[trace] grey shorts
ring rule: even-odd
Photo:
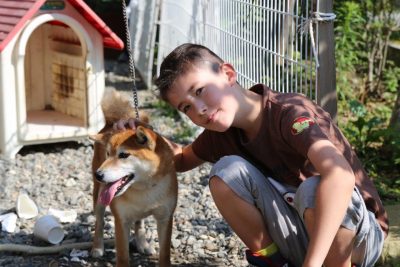
[[[269,180],[253,165],[244,159],[238,156],[227,156],[220,159],[213,167],[209,177],[217,176],[221,178],[237,195],[247,202],[257,207],[260,211],[264,218],[266,226],[271,237],[279,248],[282,255],[296,266],[301,266],[305,256],[308,243],[308,236],[304,226],[303,217],[305,209],[314,207],[315,199],[315,191],[319,183],[320,177],[311,177],[307,179],[297,188],[284,185]],[[353,255],[353,259],[357,259],[358,266],[373,266],[381,254],[384,240],[383,233],[373,214],[367,210],[358,189],[355,189],[352,196],[352,200],[342,223],[342,227],[356,231],[355,250],[357,255]]]

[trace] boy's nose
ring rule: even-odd
[[[204,115],[206,113],[207,109],[205,105],[203,104],[205,103],[199,102],[198,102],[195,104],[197,112],[200,115]]]

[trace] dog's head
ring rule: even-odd
[[[129,129],[122,131],[115,131],[111,130],[106,132],[91,136],[91,139],[104,145],[107,152],[106,159],[94,174],[98,181],[105,184],[104,189],[100,192],[99,199],[103,205],[109,205],[113,198],[121,195],[132,185],[136,182],[138,187],[144,188],[151,185],[151,180],[157,170],[160,163],[159,149],[157,147],[162,138],[149,128],[142,126],[138,126],[135,130]]]

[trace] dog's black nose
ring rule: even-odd
[[[98,181],[102,182],[104,178],[104,174],[100,171],[96,171],[95,176]]]

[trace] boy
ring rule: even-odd
[[[215,163],[211,171],[209,185],[212,196],[222,216],[248,248],[245,258],[254,266],[306,266],[349,267],[352,263],[358,266],[373,266],[380,254],[388,229],[387,216],[374,186],[348,142],[326,112],[302,95],[277,93],[258,83],[247,91],[237,83],[237,74],[231,64],[225,62],[206,47],[194,44],[183,44],[170,53],[162,63],[159,77],[156,81],[161,97],[187,116],[196,124],[205,128],[192,144],[183,147],[170,142],[175,154],[175,164],[178,171],[187,171],[206,161]],[[115,127],[122,130],[127,124],[134,128],[134,119],[118,122]]]

